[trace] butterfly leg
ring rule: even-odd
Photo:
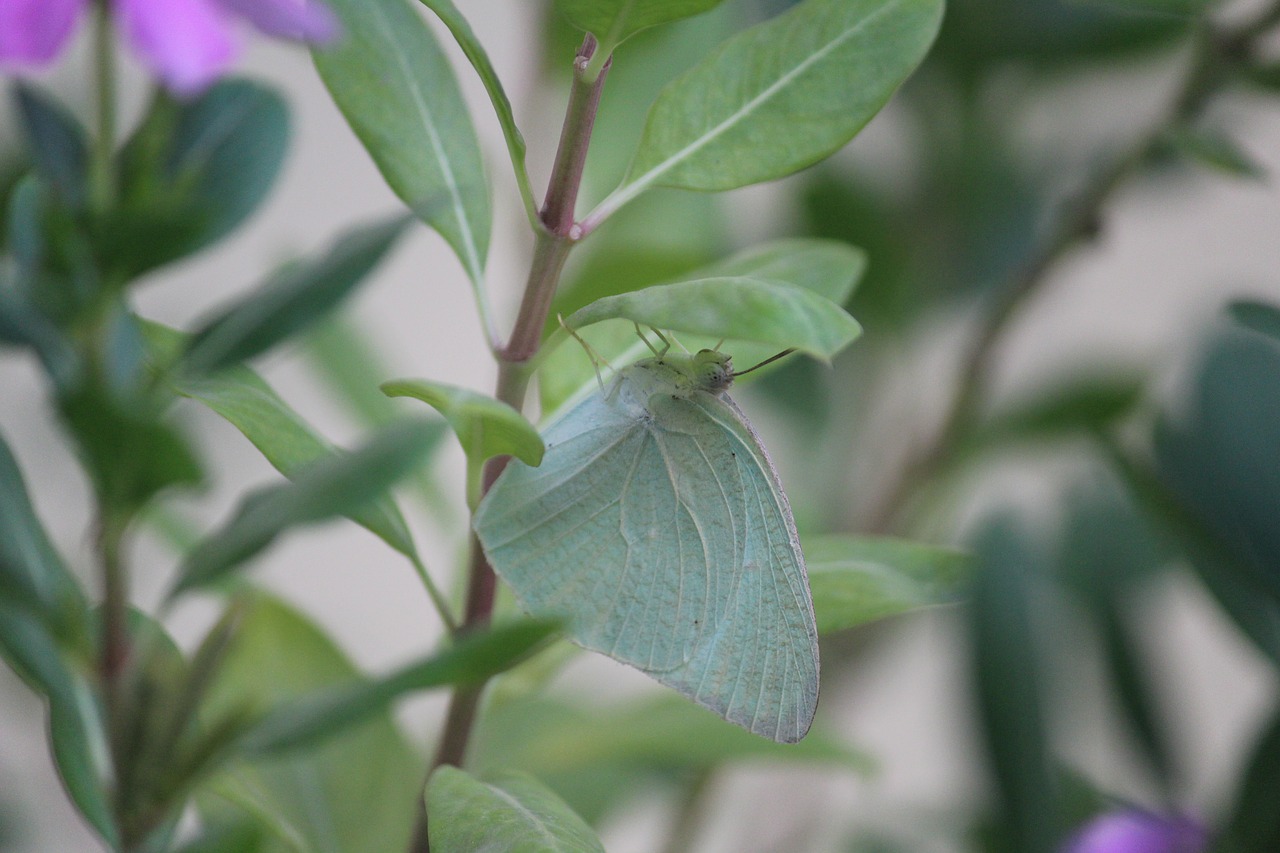
[[[557,318],[561,327],[582,346],[591,360],[600,390],[605,391],[600,369],[601,362],[612,370],[611,365],[587,342],[573,329],[566,324],[562,315],[557,314]]]

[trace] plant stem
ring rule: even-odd
[[[597,111],[609,64],[591,81],[584,76],[597,44],[588,34],[574,59],[574,76],[562,132],[536,234],[534,251],[522,301],[509,343],[498,350],[499,368],[495,397],[522,411],[529,382],[529,362],[536,356],[552,302],[567,255],[580,238],[581,230],[575,221],[575,209]],[[444,765],[462,766],[484,687],[483,683],[457,688],[452,695],[442,734],[431,769]],[[497,579],[477,540],[472,533],[466,609],[460,633],[484,628],[492,617]],[[420,798],[418,818],[409,849],[411,853],[429,853],[425,800]],[[483,473],[482,491],[488,491],[507,463],[507,456],[488,460]]]
[[[1100,170],[1075,197],[1063,205],[1047,235],[998,289],[992,305],[980,322],[962,360],[955,394],[932,440],[904,466],[902,474],[885,493],[885,498],[870,515],[867,530],[879,533],[892,532],[916,492],[944,468],[959,443],[974,426],[989,392],[994,355],[1003,337],[1030,299],[1041,290],[1055,266],[1072,250],[1098,237],[1106,208],[1120,188],[1144,168],[1165,143],[1170,133],[1196,118],[1233,77],[1233,65],[1247,56],[1256,41],[1280,24],[1280,3],[1276,3],[1256,18],[1235,29],[1226,32],[1204,23],[1197,34],[1191,65],[1164,115],[1128,148]]]
[[[115,41],[110,12],[105,3],[98,6],[94,27],[94,52],[97,111],[97,128],[92,150],[91,175],[91,208],[99,212],[109,209],[115,202],[115,179],[113,162],[116,136],[116,74]]]
[[[129,656],[129,641],[127,624],[128,606],[128,576],[121,557],[122,542],[126,524],[114,514],[105,511],[98,524],[97,545],[104,595],[101,617],[102,641],[99,666],[108,714],[112,714],[119,704],[118,690],[119,682]]]
[[[687,853],[696,849],[694,843],[705,812],[709,797],[710,784],[713,774],[710,768],[698,771],[681,792],[679,805],[667,840],[662,849],[662,853]]]

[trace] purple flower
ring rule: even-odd
[[[1063,846],[1062,853],[1203,853],[1208,844],[1208,831],[1202,824],[1184,815],[1165,816],[1134,809],[1123,809],[1102,814],[1088,823]]]
[[[197,93],[227,71],[240,50],[235,21],[240,18],[270,36],[323,43],[336,37],[339,24],[331,11],[316,0],[108,0],[121,31],[137,55],[172,91],[183,96]],[[0,0],[0,66],[37,67],[50,63],[63,49],[90,0]]]

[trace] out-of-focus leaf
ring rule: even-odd
[[[603,298],[575,312],[566,322],[573,329],[612,319],[623,319],[660,329],[767,344],[780,349],[792,347],[826,361],[858,337],[862,330],[855,320],[835,303],[803,287],[780,281],[742,277],[720,277],[679,282]]]
[[[817,162],[848,142],[878,111],[922,59],[937,32],[943,5],[933,0],[808,0],[777,18],[738,34],[689,72],[671,83],[651,107],[638,150],[623,186],[601,205],[613,209],[653,185],[704,190],[724,190],[781,177]]]
[[[28,608],[37,613],[41,621],[57,635],[67,637],[75,631],[83,631],[87,609],[83,592],[56,552],[30,502],[22,474],[6,441],[0,434],[0,592],[6,602]]]
[[[35,88],[20,83],[15,89],[17,108],[27,139],[27,149],[39,172],[55,190],[62,201],[71,208],[83,208],[87,197],[88,142],[86,134],[74,117],[61,105]]]
[[[1268,336],[1274,340],[1280,343],[1280,308],[1273,304],[1252,300],[1239,300],[1230,304],[1229,311],[1233,320],[1244,327]]]
[[[1010,442],[1021,441],[1043,442],[1086,435],[1111,425],[1131,412],[1141,401],[1145,386],[1144,378],[1135,371],[1117,370],[1094,376],[1075,376],[1062,383],[1042,389],[1029,399],[1013,402],[995,414],[969,437],[970,447],[1006,447]]]
[[[1167,790],[1173,781],[1172,776],[1176,768],[1171,743],[1165,721],[1161,715],[1156,686],[1152,681],[1150,662],[1143,659],[1135,631],[1118,601],[1103,599],[1095,604],[1094,610],[1102,637],[1105,662],[1119,706],[1142,753],[1148,760],[1155,776]]]
[[[245,499],[231,520],[222,529],[206,538],[184,562],[173,594],[216,582],[271,544],[277,536],[292,527],[361,511],[381,496],[422,458],[431,443],[431,432],[424,423],[410,421],[385,428],[358,450],[317,460],[298,472],[290,483],[264,488]]]
[[[1280,62],[1269,62],[1248,67],[1243,73],[1243,80],[1269,93],[1280,92]]]
[[[1014,843],[1013,849],[1026,853],[1054,853],[1060,825],[1043,704],[1041,642],[1033,626],[1040,623],[1033,609],[1032,574],[1040,561],[1026,535],[1007,517],[987,522],[974,541],[977,571],[972,596],[970,628],[974,658],[973,671],[979,715],[990,765],[996,782],[1003,822]]]
[[[346,36],[337,47],[315,49],[312,55],[326,87],[394,192],[426,223],[438,231],[457,253],[469,277],[478,285],[482,279],[491,228],[490,202],[480,154],[481,149],[449,62],[423,19],[403,0],[331,0],[330,5],[341,17]]]
[[[550,790],[528,774],[511,771],[500,771],[489,774],[481,781],[454,767],[442,766],[432,774],[426,789],[427,809],[431,818],[428,826],[431,848],[439,853],[470,853],[481,850],[500,850],[509,853],[604,853],[604,849],[590,827]]]
[[[263,827],[254,821],[246,819],[235,821],[215,822],[202,828],[199,834],[176,849],[175,853],[261,853],[265,848],[267,833]]]
[[[511,455],[534,467],[540,465],[545,448],[536,428],[511,406],[488,396],[443,383],[412,379],[386,381],[380,387],[389,397],[409,397],[422,401],[443,415],[459,439],[464,451],[471,460],[477,463],[494,456]]]
[[[557,0],[556,7],[574,26],[597,37],[603,50],[610,50],[640,30],[700,14],[718,5],[723,0],[644,0],[640,3],[633,0]]]
[[[464,637],[451,647],[387,676],[375,679],[363,679],[309,694],[273,710],[251,730],[242,745],[248,755],[275,754],[313,745],[389,709],[393,702],[408,693],[448,685],[480,683],[504,671],[522,659],[557,630],[559,624],[543,621],[523,620]]]
[[[245,819],[244,802],[276,837],[262,849],[268,853],[341,850],[345,853],[381,853],[406,849],[421,791],[424,760],[397,731],[389,715],[382,714],[311,750],[267,760],[239,764],[200,794],[199,809],[208,820]],[[221,669],[205,710],[209,720],[246,708],[265,711],[321,689],[349,682],[358,676],[356,669],[314,623],[277,600],[260,594],[251,600],[237,632],[237,639]]]
[[[1216,853],[1268,853],[1280,848],[1280,815],[1272,806],[1280,797],[1280,715],[1270,721],[1254,745],[1239,784],[1229,816],[1219,838],[1210,849]]]
[[[1205,128],[1182,128],[1166,135],[1166,143],[1176,152],[1196,162],[1220,172],[1237,177],[1258,179],[1265,176],[1265,170],[1256,160],[1243,150],[1235,140],[1225,134]]]
[[[336,242],[325,255],[315,260],[287,265],[259,288],[206,323],[192,337],[184,361],[185,368],[194,373],[212,372],[256,356],[302,330],[328,313],[373,271],[407,227],[407,218],[397,217],[389,221],[354,230]]]
[[[825,634],[858,626],[875,620],[925,607],[954,603],[961,600],[972,570],[970,557],[961,551],[897,539],[830,535],[806,539],[803,545],[819,633]]]
[[[364,425],[370,427],[385,425],[397,417],[398,407],[387,399],[377,386],[390,374],[374,344],[375,334],[347,312],[338,312],[315,326],[302,340],[302,351],[317,379],[323,382],[329,391],[343,402],[348,410]]]

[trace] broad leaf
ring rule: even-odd
[[[464,637],[451,647],[382,678],[359,680],[307,695],[273,710],[250,731],[242,747],[251,755],[278,753],[313,745],[377,714],[386,712],[394,701],[412,692],[448,685],[481,683],[515,665],[557,630],[557,623],[523,620]]]
[[[328,313],[359,284],[380,262],[404,230],[409,220],[398,216],[393,220],[353,231],[342,238],[324,256],[314,260],[287,265],[260,287],[206,323],[192,337],[184,361],[185,369],[195,373],[211,372],[254,357],[302,330]]]
[[[293,527],[358,512],[374,502],[419,461],[431,444],[432,430],[420,422],[407,422],[383,429],[372,440],[353,452],[320,459],[298,472],[291,482],[262,489],[244,500],[231,520],[223,528],[206,538],[184,562],[174,593],[214,583],[269,546],[282,533]]]
[[[807,0],[777,18],[739,34],[665,89],[649,111],[640,145],[623,186],[601,205],[613,209],[648,187],[657,185],[700,190],[725,190],[785,176],[822,159],[848,142],[878,111],[923,58],[938,29],[943,8],[940,0]]]
[[[861,334],[858,323],[835,303],[805,288],[781,281],[743,277],[718,277],[660,285],[601,299],[575,312],[565,322],[573,329],[612,319],[622,319],[665,330],[767,344],[779,349],[793,348],[827,361]]]
[[[540,465],[545,448],[536,428],[511,406],[486,395],[442,383],[424,380],[402,379],[382,383],[381,388],[389,397],[410,397],[422,401],[443,415],[457,435],[465,453],[474,462],[480,462],[494,456],[511,455],[532,466]]]
[[[595,36],[604,50],[609,50],[640,30],[700,14],[717,6],[723,0],[557,0],[556,7],[574,26]]]
[[[1280,343],[1280,308],[1273,304],[1252,300],[1239,300],[1229,305],[1229,311],[1232,318],[1241,325],[1267,336]]]
[[[926,607],[954,603],[961,600],[972,571],[971,558],[961,551],[896,539],[832,535],[806,539],[803,544],[819,633],[829,633],[854,627],[879,619]]]
[[[691,279],[718,277],[745,277],[785,282],[803,287],[839,305],[848,301],[866,269],[867,257],[864,251],[841,241],[811,238],[790,238],[759,244],[686,276]]]
[[[489,775],[483,782],[456,767],[442,766],[432,774],[426,789],[427,808],[430,818],[428,826],[431,849],[440,853],[471,853],[482,850],[504,851],[508,853],[604,853],[604,849],[589,826],[550,790],[530,775],[513,771],[500,771]]]
[[[84,130],[65,107],[28,85],[20,84],[15,89],[18,111],[27,139],[27,150],[38,171],[55,190],[62,201],[71,208],[80,208],[85,204],[88,190],[88,141]]]
[[[473,283],[481,282],[490,236],[490,204],[478,142],[449,61],[420,15],[404,0],[331,0],[330,5],[342,20],[346,37],[334,48],[318,48],[312,52],[317,68],[337,105],[374,160],[390,187],[421,219],[440,233],[456,252]]]

